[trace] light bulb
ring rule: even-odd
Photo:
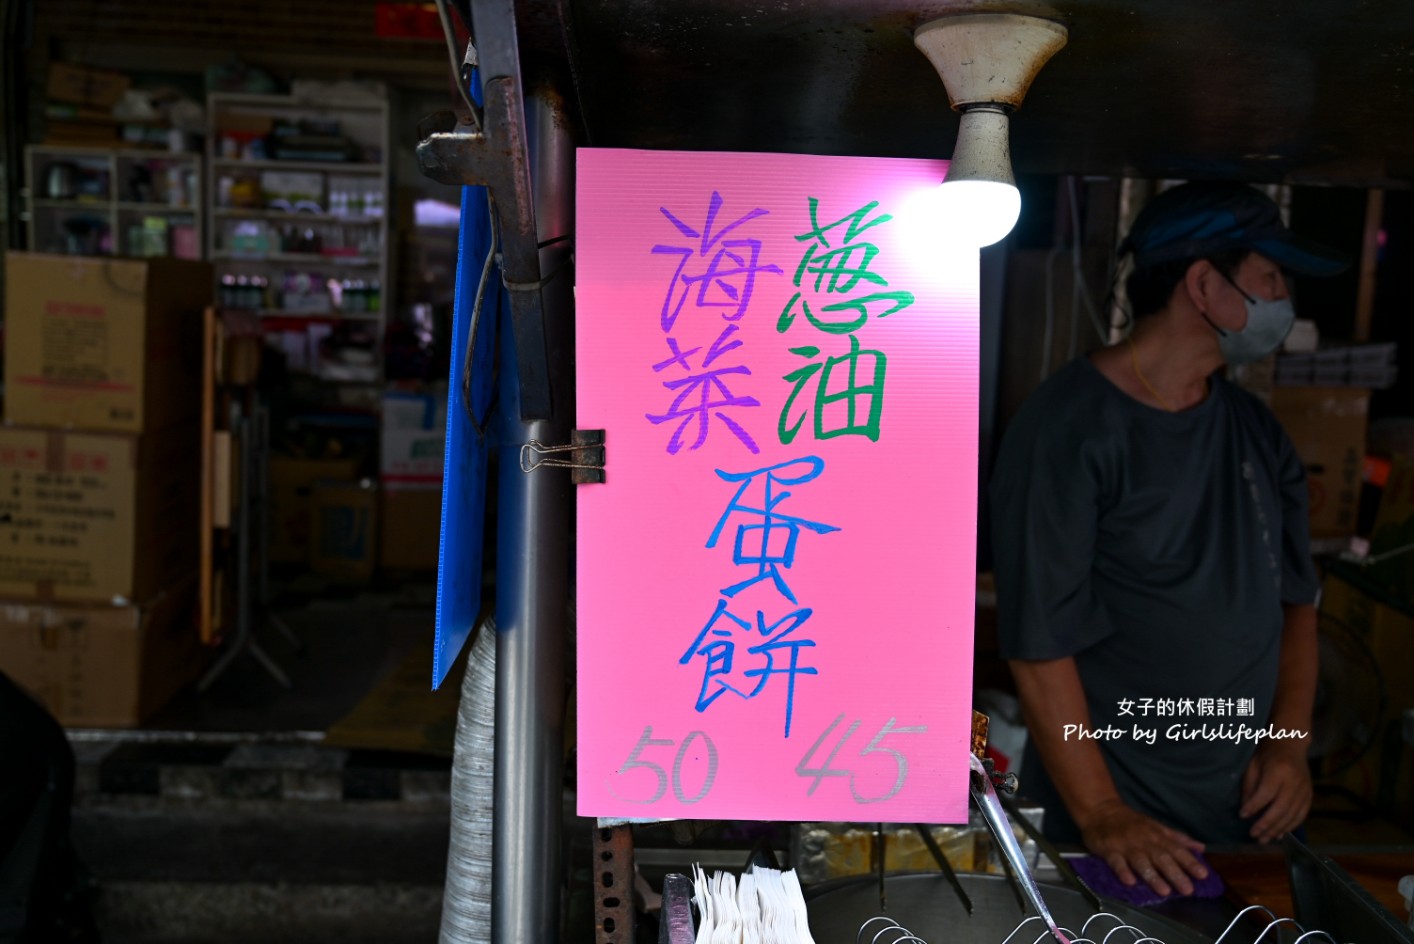
[[[1035,75],[1051,56],[1065,45],[1068,34],[1066,26],[1039,17],[998,13],[951,14],[921,25],[914,33],[915,44],[929,59],[942,79],[951,106],[961,114],[957,139],[938,203],[945,208],[947,237],[956,245],[978,248],[998,242],[1013,228],[1020,212],[1020,198],[1012,172],[1009,148],[1008,116],[1020,107]]]
[[[1010,233],[1019,218],[1021,203],[1019,191],[1013,184],[985,180],[966,179],[943,182],[938,189],[938,196],[934,205],[941,218],[949,242],[980,248],[997,242]]]

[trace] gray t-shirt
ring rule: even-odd
[[[1096,728],[1120,728],[1124,735],[1097,741],[1125,802],[1204,841],[1245,841],[1251,825],[1238,819],[1242,774],[1255,746],[1251,740],[1182,740],[1185,731],[1266,728],[1276,686],[1284,603],[1310,604],[1319,586],[1309,553],[1305,472],[1279,422],[1259,400],[1215,374],[1206,400],[1189,410],[1174,414],[1146,406],[1119,390],[1083,356],[1060,369],[1030,397],[1007,430],[990,486],[1001,655],[1034,661],[1074,656]],[[1134,736],[1134,726],[1158,730],[1153,744]]]

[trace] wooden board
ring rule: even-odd
[[[215,572],[213,519],[215,510],[216,484],[215,479],[216,459],[215,450],[216,349],[219,334],[218,317],[214,308],[207,307],[203,314],[202,391],[200,456],[201,461],[200,534],[198,609],[198,626],[202,642],[209,645],[215,642],[214,598]]]

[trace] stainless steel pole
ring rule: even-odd
[[[565,240],[540,250],[541,272],[549,277],[543,287],[511,286],[513,291],[541,291],[552,400],[550,419],[521,420],[514,331],[501,329],[496,597],[497,644],[495,770],[495,819],[493,833],[493,940],[498,944],[552,944],[560,939],[565,623],[570,583],[573,486],[565,469],[541,468],[527,474],[520,467],[520,446],[533,439],[549,445],[568,444],[573,415],[573,339],[572,274],[567,266],[573,244]],[[544,93],[526,97],[538,235],[541,243],[573,233],[573,152],[561,103]]]

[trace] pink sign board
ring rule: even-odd
[[[978,257],[975,249],[939,248],[930,200],[946,171],[944,162],[789,155],[580,149],[577,156],[577,427],[606,430],[606,483],[578,487],[578,804],[582,815],[621,818],[697,818],[965,823],[966,819],[974,607],[978,412]]]

